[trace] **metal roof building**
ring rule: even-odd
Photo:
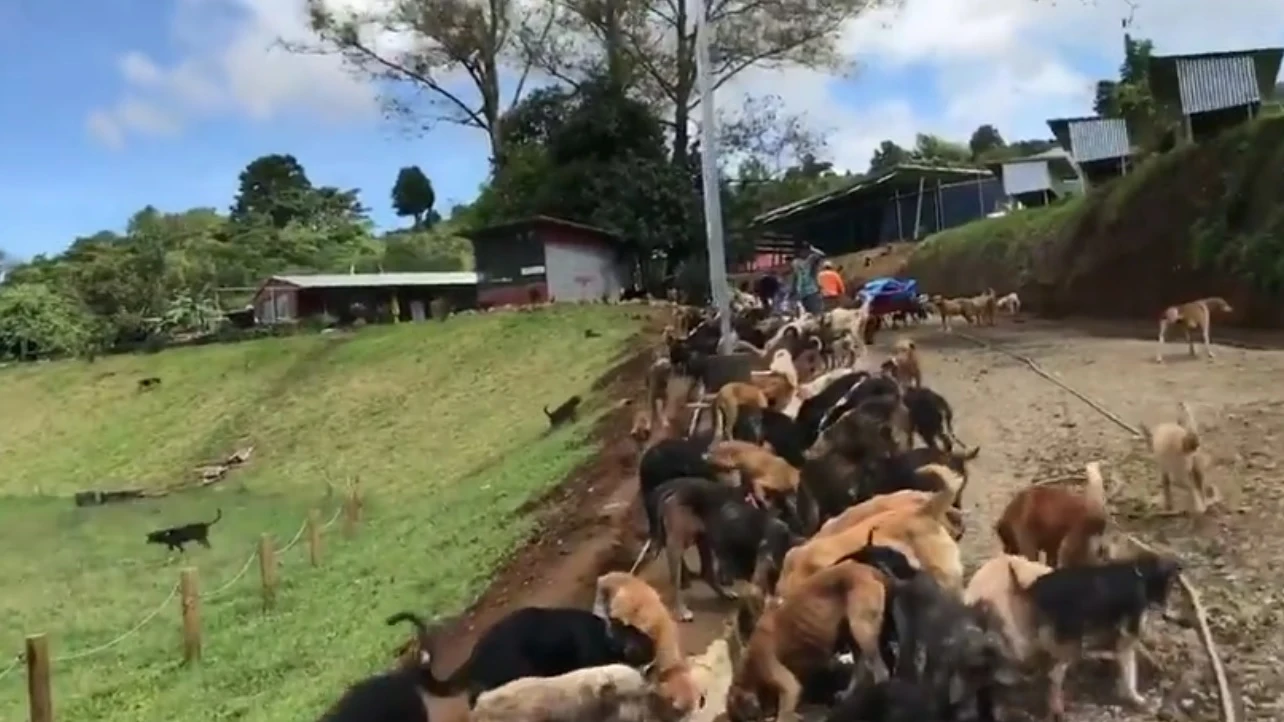
[[[979,168],[902,164],[884,172],[856,181],[848,187],[810,197],[766,212],[753,219],[751,227],[760,231],[770,231],[813,245],[831,254],[847,253],[897,240],[917,239],[934,232],[981,218],[996,208],[1003,197],[1001,183],[990,170]]]
[[[1080,171],[1080,177],[1086,183],[1097,182],[1126,173],[1132,150],[1126,121],[1120,118],[1078,117],[1073,118],[1049,119],[1047,123],[1059,145],[1067,152]]]
[[[1078,180],[1078,173],[1068,153],[1060,148],[1053,148],[1047,151],[1026,157],[1009,159],[988,164],[988,168],[1001,178],[1003,190],[1006,195],[1019,201],[1025,206],[1041,205],[1062,194],[1068,185],[1067,180]]]
[[[1156,100],[1161,104],[1179,109],[1184,121],[1186,136],[1190,139],[1207,136],[1255,117],[1263,100],[1271,96],[1284,54],[1284,48],[1264,48],[1236,51],[1178,55],[1152,56],[1148,73],[1151,90]]]

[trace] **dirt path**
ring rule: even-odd
[[[1116,518],[1123,529],[1182,558],[1189,578],[1199,588],[1236,696],[1241,719],[1276,719],[1284,707],[1284,681],[1279,662],[1284,653],[1284,603],[1271,565],[1284,550],[1278,531],[1284,514],[1284,497],[1273,452],[1284,429],[1284,353],[1215,346],[1217,360],[1188,359],[1184,345],[1168,345],[1165,365],[1154,364],[1154,341],[1089,336],[1061,325],[1031,322],[967,331],[1026,357],[1133,424],[1174,418],[1179,399],[1193,405],[1206,448],[1215,460],[1213,479],[1226,498],[1225,506],[1203,522],[1157,516],[1159,485],[1140,441],[1076,398],[1035,374],[1021,362],[936,331],[918,330],[913,333],[924,351],[926,383],[948,397],[955,407],[959,437],[982,447],[964,501],[968,514],[968,536],[962,541],[968,569],[999,550],[990,525],[1013,493],[1033,480],[1081,472],[1085,461],[1104,460]],[[1163,669],[1143,671],[1143,691],[1171,719],[1217,720],[1219,708],[1207,661],[1193,630],[1154,620],[1146,641]],[[1071,682],[1071,716],[1076,721],[1155,719],[1117,707],[1110,686],[1114,669],[1105,664],[1088,666]]]

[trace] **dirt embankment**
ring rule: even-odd
[[[1094,189],[1085,197],[1047,208],[1026,210],[952,229],[928,239],[914,252],[905,273],[918,279],[925,292],[964,296],[992,287],[1001,292],[1019,290],[1027,309],[1050,316],[1083,315],[1106,318],[1153,318],[1165,305],[1218,294],[1235,306],[1230,325],[1284,327],[1284,309],[1280,289],[1284,288],[1284,117],[1261,120],[1199,144],[1184,147],[1141,163],[1129,175]]]

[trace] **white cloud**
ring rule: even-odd
[[[905,0],[900,10],[878,10],[851,22],[842,36],[842,49],[864,68],[847,84],[823,73],[801,70],[747,72],[720,92],[719,106],[739,106],[743,93],[780,95],[789,109],[802,112],[827,133],[832,157],[840,167],[863,170],[874,147],[884,138],[907,144],[921,131],[963,140],[981,123],[993,123],[1008,138],[1047,137],[1045,118],[1089,113],[1094,76],[1081,67],[1085,59],[1103,69],[1118,66],[1122,52],[1120,21],[1130,13],[1126,0]],[[87,120],[88,131],[110,145],[121,145],[130,134],[173,133],[185,122],[215,113],[236,114],[267,122],[290,110],[312,113],[321,118],[368,118],[375,101],[370,87],[348,73],[336,57],[288,54],[275,41],[308,39],[302,0],[178,0],[173,39],[183,59],[167,67],[136,51],[119,59],[119,68],[128,87],[119,103],[95,110]],[[1173,53],[1284,45],[1284,4],[1276,0],[1237,0],[1233,3],[1204,0],[1137,0],[1133,34],[1153,39],[1161,52]],[[928,87],[883,94],[855,110],[839,94],[883,71],[910,71],[931,79]],[[331,0],[341,10],[370,11],[391,0]],[[382,47],[405,43],[405,38],[386,35],[373,40]],[[932,97],[913,97],[915,91],[931,93]]]

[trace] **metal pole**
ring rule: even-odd
[[[707,240],[707,252],[712,300],[719,313],[721,334],[720,351],[725,354],[730,352],[734,343],[730,321],[730,300],[728,288],[717,163],[717,133],[714,109],[714,95],[709,56],[709,30],[707,24],[707,10],[703,0],[693,3],[696,19],[696,43],[695,48],[698,88],[701,100],[701,160]]]

